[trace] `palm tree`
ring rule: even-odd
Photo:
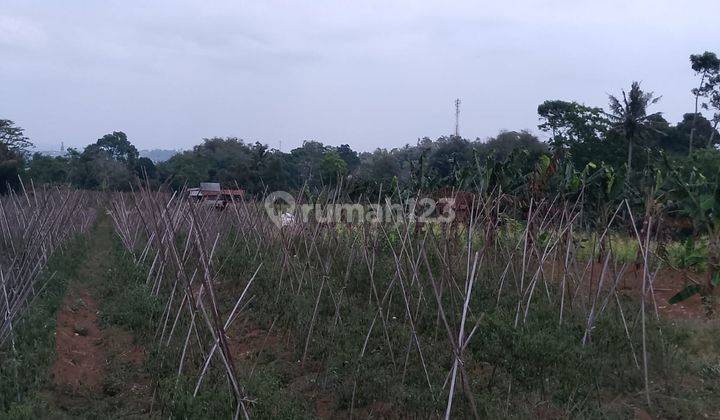
[[[648,115],[647,108],[659,101],[661,97],[656,97],[653,92],[642,92],[639,82],[633,82],[628,93],[622,90],[622,101],[613,95],[609,95],[609,101],[610,113],[606,113],[611,123],[611,128],[623,134],[628,143],[628,174],[631,170],[633,146],[636,141],[649,131],[657,131],[652,126],[652,121],[662,114],[660,112]]]

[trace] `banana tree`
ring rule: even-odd
[[[707,269],[705,283],[688,285],[669,300],[671,305],[685,300],[697,294],[700,295],[709,317],[714,313],[716,302],[716,290],[720,282],[720,170],[716,169],[714,174],[703,174],[691,161],[684,167],[677,165],[671,165],[665,157],[666,165],[671,183],[670,195],[679,201],[685,213],[692,218],[697,235],[707,235],[708,243]]]

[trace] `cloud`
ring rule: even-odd
[[[10,48],[23,49],[35,49],[43,46],[46,41],[46,35],[39,25],[32,21],[21,17],[5,15],[0,15],[0,44]]]
[[[715,0],[701,0],[693,7],[667,0],[609,1],[601,2],[561,0],[494,2],[404,0],[312,1],[202,1],[196,0],[65,2],[5,0],[0,17],[0,117],[15,119],[37,142],[84,145],[112,130],[125,130],[140,147],[188,147],[211,135],[233,135],[289,148],[310,137],[333,144],[347,143],[364,150],[402,145],[419,137],[445,135],[453,129],[453,99],[462,97],[461,132],[470,138],[494,135],[500,129],[534,129],[537,124],[536,106],[545,99],[570,99],[601,107],[607,103],[606,92],[617,92],[635,79],[665,97],[658,108],[675,121],[691,108],[689,91],[695,82],[687,61],[689,54],[717,47],[711,42],[720,38],[720,26],[713,24],[720,6]]]

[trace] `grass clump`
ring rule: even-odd
[[[113,241],[110,255],[111,263],[98,285],[99,299],[102,303],[101,320],[104,326],[113,325],[126,328],[135,334],[145,335],[152,334],[157,324],[157,318],[161,315],[162,309],[160,300],[152,294],[150,289],[145,283],[145,276],[146,272],[143,267],[134,263],[130,254],[123,250],[119,241]]]

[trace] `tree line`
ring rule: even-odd
[[[692,89],[694,100],[691,111],[676,123],[668,122],[658,110],[661,97],[635,82],[628,89],[609,96],[607,108],[588,106],[574,101],[548,100],[538,106],[539,129],[549,137],[546,143],[528,131],[504,131],[485,141],[446,135],[437,139],[422,138],[413,145],[358,153],[348,145],[332,146],[316,141],[305,141],[302,146],[285,153],[259,142],[251,143],[235,137],[204,139],[202,143],[157,165],[147,158],[142,158],[125,134],[119,131],[105,135],[82,150],[70,149],[64,156],[52,157],[28,152],[31,142],[11,120],[0,120],[0,189],[18,188],[22,179],[31,180],[36,184],[63,184],[85,189],[110,190],[128,190],[141,180],[176,190],[208,181],[220,182],[229,187],[238,187],[256,195],[275,190],[296,191],[303,188],[313,191],[341,183],[351,196],[375,197],[383,191],[437,190],[442,188],[467,189],[489,188],[482,183],[494,182],[493,187],[499,187],[501,172],[505,188],[531,188],[528,178],[545,166],[557,176],[575,171],[590,180],[595,173],[623,174],[624,184],[639,187],[641,173],[648,168],[662,166],[667,160],[680,162],[674,167],[705,165],[710,172],[704,176],[714,178],[720,159],[716,146],[720,139],[717,127],[720,120],[720,59],[712,52],[690,56],[690,70],[697,75],[698,85]]]

